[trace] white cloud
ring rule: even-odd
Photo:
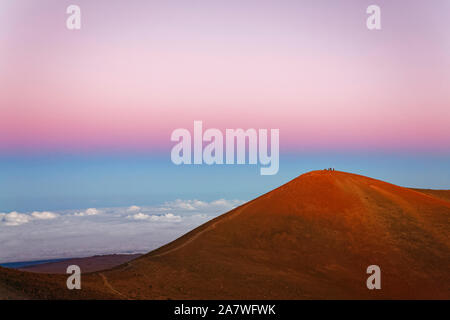
[[[168,213],[164,215],[154,215],[150,218],[153,220],[160,221],[171,221],[175,222],[180,221],[182,220],[181,216],[172,214],[173,213]]]
[[[32,219],[31,216],[13,211],[8,214],[2,213],[0,215],[0,222],[3,224],[7,226],[18,226],[27,223]]]
[[[175,215],[171,213],[168,213],[164,215],[151,215],[145,214],[140,212],[136,214],[127,216],[129,218],[136,220],[149,220],[153,221],[170,222],[178,222],[182,221],[182,217],[178,215]]]
[[[205,218],[209,217],[205,214],[196,214],[191,217],[198,218]]]
[[[136,212],[140,210],[141,208],[139,206],[133,205],[129,207],[128,207],[127,211],[130,212]]]
[[[140,213],[139,213],[132,215],[128,216],[128,218],[131,218],[135,220],[145,220],[149,218],[150,216],[146,214]]]
[[[98,215],[101,211],[95,208],[89,208],[84,211],[80,212],[77,212],[73,214],[76,216],[89,216]]]
[[[94,208],[90,208],[85,211],[86,215],[96,215],[100,213],[100,211]]]
[[[169,208],[186,210],[191,211],[207,209],[211,209],[215,208],[220,207],[231,209],[238,205],[244,202],[240,200],[231,200],[221,199],[210,202],[206,202],[194,199],[195,200],[184,200],[178,199],[171,202],[166,202],[164,205]]]
[[[36,211],[31,214],[33,218],[45,220],[53,219],[59,216],[58,214],[51,212],[46,211],[42,212],[40,212]]]
[[[178,199],[176,200],[171,202],[167,202],[165,205],[169,207],[174,208],[186,210],[191,210],[189,211],[195,210],[199,208],[204,207],[208,204],[207,203],[202,201],[196,200],[184,200]]]
[[[232,200],[221,199],[213,201],[210,204],[214,206],[230,207],[233,208],[243,203],[243,201],[239,200]]]
[[[28,223],[33,220],[47,220],[57,218],[58,214],[51,212],[44,211],[44,212],[35,211],[30,214],[21,213],[15,211],[8,213],[0,213],[0,225],[11,226],[17,226]]]

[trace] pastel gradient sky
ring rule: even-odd
[[[343,0],[274,1],[258,0],[137,1],[89,0],[7,0],[0,2],[0,118],[1,210],[88,206],[91,201],[99,201],[104,205],[144,202],[151,197],[220,194],[229,193],[241,199],[250,198],[311,169],[334,166],[338,169],[361,173],[404,185],[450,189],[450,2],[446,0],[425,1]],[[171,132],[180,126],[192,130],[193,120],[202,120],[205,128],[280,128],[280,173],[274,177],[260,177],[256,168],[247,166],[177,167],[170,162]],[[82,29],[71,32],[65,28],[66,6],[78,4],[82,11]],[[369,31],[366,27],[366,7],[376,3],[382,8],[382,31]]]

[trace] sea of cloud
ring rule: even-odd
[[[169,242],[209,220],[243,203],[241,200],[231,200],[221,199],[209,202],[197,200],[178,200],[166,202],[159,206],[137,206],[106,208],[91,208],[80,210],[66,210],[58,212],[38,211],[24,213],[18,212],[0,213],[0,263],[20,261],[27,261],[79,257],[103,254],[124,253],[145,253]]]

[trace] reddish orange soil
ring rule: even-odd
[[[405,188],[362,176],[335,171],[315,171],[306,174],[199,227],[171,243],[134,260],[110,270],[86,274],[82,278],[82,290],[65,290],[66,275],[38,274],[13,270],[0,269],[0,287],[11,296],[18,295],[23,298],[54,299],[86,298],[125,299],[450,299],[450,276],[448,270],[450,263],[450,199],[429,192]],[[381,266],[381,290],[367,290],[366,285],[366,268],[373,264]],[[0,290],[0,297],[7,298],[6,294]]]
[[[411,189],[413,190],[436,197],[441,198],[441,199],[450,201],[450,190],[443,190],[425,189]]]

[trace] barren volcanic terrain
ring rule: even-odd
[[[410,189],[358,175],[335,171],[314,171],[303,175],[268,193],[208,222],[169,244],[136,259],[109,270],[82,275],[82,290],[66,290],[66,275],[40,274],[0,268],[0,298],[64,299],[267,299],[450,299],[450,276],[448,270],[450,263],[450,207],[449,192]],[[381,290],[368,290],[366,286],[366,267],[376,264],[381,268]]]
[[[53,273],[66,274],[67,267],[71,265],[75,265],[79,266],[82,272],[85,273],[93,272],[112,268],[116,266],[137,258],[141,256],[141,254],[114,254],[110,255],[100,255],[89,257],[68,259],[63,261],[44,263],[42,264],[32,265],[20,268],[19,270],[31,272],[42,273]]]

